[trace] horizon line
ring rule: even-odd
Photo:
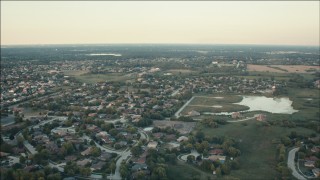
[[[250,43],[244,44],[220,43],[45,43],[43,44],[1,44],[1,49],[3,45],[4,46],[46,46],[65,45],[212,45],[229,45],[234,46],[232,45],[247,46],[291,46],[310,47],[320,47],[320,43],[319,45],[311,45],[291,44],[264,44]]]

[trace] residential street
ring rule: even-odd
[[[293,149],[289,151],[288,156],[288,163],[287,161],[288,166],[292,171],[292,175],[298,179],[301,180],[306,180],[306,178],[305,178],[297,172],[295,165],[294,158],[295,158],[295,154],[299,149],[299,147],[295,148],[293,148]]]

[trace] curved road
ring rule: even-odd
[[[299,147],[295,148],[293,148],[293,149],[289,151],[288,156],[288,160],[287,164],[288,166],[292,171],[292,175],[296,178],[300,180],[306,180],[306,178],[299,174],[296,169],[294,160],[295,158],[295,154],[299,149]]]

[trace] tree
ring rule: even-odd
[[[91,147],[92,146],[96,145],[95,144],[95,143],[92,139],[90,142]]]
[[[166,174],[166,169],[162,166],[160,165],[156,167],[153,172],[154,173],[158,176],[158,179],[165,179],[167,175]]]
[[[109,168],[110,169],[113,174],[116,168],[116,166],[115,162],[111,162]]]
[[[218,177],[222,175],[222,173],[220,167],[219,167],[217,168],[216,169],[216,174]]]
[[[197,132],[195,137],[200,140],[204,139],[205,136],[203,132],[201,131],[199,131]]]
[[[80,168],[80,174],[83,176],[90,176],[91,174],[91,169],[86,167],[87,168]]]
[[[92,155],[96,157],[100,156],[101,155],[101,151],[100,148],[99,148],[95,146],[93,146],[91,150],[91,155]]]
[[[26,160],[27,159],[23,156],[20,156],[19,161],[20,163],[24,164]]]
[[[188,155],[187,158],[187,162],[191,163],[195,161],[195,156],[191,155]]]
[[[126,178],[129,174],[129,172],[127,164],[124,162],[122,162],[120,168],[120,174],[122,178]]]
[[[60,173],[53,173],[55,174],[51,174],[47,176],[47,179],[50,180],[60,180],[61,178]]]
[[[225,175],[230,174],[230,168],[228,163],[224,163],[223,165],[222,163],[221,169],[224,175],[225,174],[227,174]]]
[[[133,155],[133,156],[137,157],[141,154],[142,150],[140,146],[135,146],[131,148],[131,152]]]

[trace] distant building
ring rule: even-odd
[[[240,112],[233,112],[232,114],[232,118],[235,119],[242,117],[241,116]]]
[[[312,169],[312,171],[315,177],[319,177],[320,175],[320,168],[314,168],[316,169]]]
[[[259,114],[255,115],[257,121],[265,121],[267,116],[263,114]]]
[[[158,144],[158,142],[154,141],[152,141],[148,143],[147,147],[151,149],[156,149]]]
[[[200,114],[200,113],[194,110],[191,111],[187,113],[189,114],[187,115],[192,116],[199,116]]]
[[[218,155],[212,155],[208,157],[208,160],[213,161],[221,161],[219,162],[224,163],[226,159],[226,156]]]
[[[180,136],[177,140],[178,142],[187,141],[188,141],[188,137],[184,136]]]

